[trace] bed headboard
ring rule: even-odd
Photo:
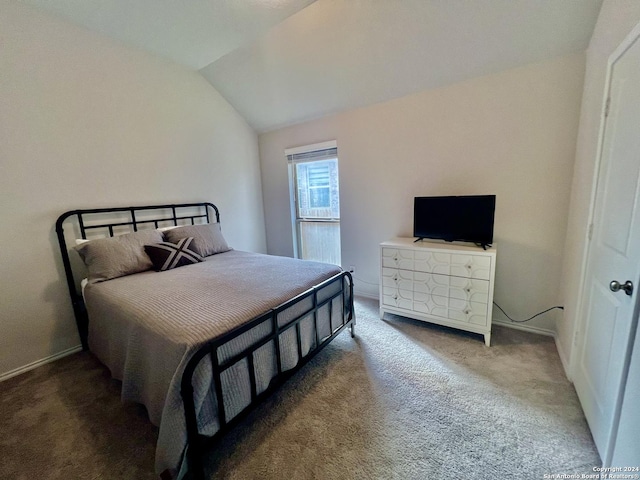
[[[66,238],[85,239],[113,236],[145,229],[171,226],[192,225],[200,223],[212,223],[214,217],[217,224],[221,221],[218,209],[214,204],[207,202],[195,203],[142,206],[73,210],[63,213],[56,221],[56,232],[58,240],[71,301],[83,349],[87,349],[88,318],[82,295],[78,290]],[[64,231],[65,226],[73,228],[73,237],[69,237],[69,231]]]

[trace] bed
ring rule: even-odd
[[[198,203],[68,211],[59,217],[56,227],[68,288],[83,348],[88,349],[122,382],[122,399],[138,402],[146,406],[151,422],[160,427],[156,452],[156,471],[164,477],[183,477],[188,470],[194,478],[204,478],[202,455],[207,444],[223,435],[282,383],[302,367],[344,329],[349,328],[354,336],[353,280],[349,273],[331,265],[233,250],[228,248],[221,235],[219,211],[214,204]],[[104,278],[95,276],[95,253],[102,244],[110,245],[130,238],[145,243],[146,261],[163,248],[174,255],[164,263],[151,262],[152,267]],[[198,235],[202,232],[219,231],[215,253],[207,255]],[[76,241],[76,248],[89,266],[89,281],[79,282],[87,275],[79,256],[68,249]],[[161,271],[155,270],[178,258],[192,261]]]

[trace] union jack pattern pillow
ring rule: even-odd
[[[151,245],[144,245],[145,251],[151,260],[156,271],[164,271],[179,267],[197,263],[204,261],[203,257],[189,248],[195,238],[188,237],[180,240],[176,243],[163,242]]]

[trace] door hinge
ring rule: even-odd
[[[610,109],[611,99],[611,97],[608,97],[605,104],[605,110],[604,114],[605,118],[608,117]]]
[[[595,224],[591,223],[588,228],[588,234],[587,234],[589,242],[591,240],[593,235],[594,225]]]

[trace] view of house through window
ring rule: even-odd
[[[338,164],[337,147],[288,154],[291,189],[292,209],[296,250],[296,257],[304,259],[318,261],[340,265],[341,261],[340,242],[340,217]]]

